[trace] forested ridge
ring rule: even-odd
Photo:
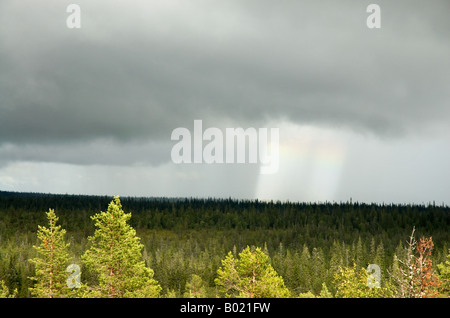
[[[233,262],[246,255],[255,255],[255,249],[268,256],[267,260],[283,281],[291,297],[318,296],[328,292],[330,296],[341,296],[344,289],[342,282],[351,276],[360,279],[359,272],[370,264],[380,265],[382,282],[394,284],[393,277],[398,270],[397,258],[405,257],[412,229],[420,247],[432,242],[430,256],[434,272],[439,275],[441,270],[436,264],[445,264],[450,246],[450,207],[432,203],[420,205],[372,204],[353,202],[332,203],[270,202],[252,200],[181,198],[156,198],[120,197],[124,212],[132,214],[128,222],[142,243],[142,260],[155,273],[152,277],[161,287],[158,297],[190,297],[193,285],[201,286],[201,295],[205,297],[224,296],[219,280],[218,272],[229,255]],[[97,231],[91,216],[106,210],[113,198],[108,196],[65,195],[30,193],[0,192],[0,281],[3,281],[8,294],[17,297],[33,297],[30,289],[35,283],[30,277],[34,276],[35,266],[30,260],[40,256],[34,247],[40,243],[37,237],[38,225],[48,225],[46,212],[53,208],[58,218],[58,224],[67,231],[65,236],[69,244],[69,263],[79,264],[82,270],[81,281],[88,286],[97,284],[98,278],[95,270],[83,267],[82,256],[92,243],[87,239]],[[439,295],[447,296],[444,281]],[[419,242],[422,237],[431,240]]]

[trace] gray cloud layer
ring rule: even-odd
[[[171,1],[98,1],[78,1],[82,9],[82,30],[70,30],[65,27],[67,1],[22,1],[2,0],[0,6],[0,152],[4,161],[21,159],[67,162],[83,164],[102,162],[120,163],[125,160],[135,163],[151,157],[154,163],[166,160],[159,153],[170,145],[170,132],[177,127],[190,127],[194,119],[203,119],[213,126],[219,126],[225,120],[237,126],[253,126],[263,124],[265,120],[285,119],[298,123],[341,126],[385,136],[397,136],[430,126],[445,125],[450,118],[450,41],[447,33],[450,28],[450,3],[446,1],[376,1],[382,8],[382,30],[369,30],[365,25],[367,3],[359,1]],[[93,147],[103,140],[116,141],[118,146],[128,143],[136,146],[133,158],[114,159],[114,146]],[[31,149],[38,148],[64,152],[51,158]],[[140,152],[139,142],[159,146]],[[100,151],[111,155],[99,160]],[[76,156],[70,148],[75,144],[78,150]]]

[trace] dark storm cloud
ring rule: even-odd
[[[39,1],[1,1],[0,18],[0,144],[28,145],[22,150],[3,150],[4,158],[33,158],[46,161],[45,156],[33,155],[32,145],[54,147],[61,152],[57,160],[79,163],[97,162],[89,146],[102,139],[114,140],[118,143],[138,141],[170,144],[170,132],[177,127],[191,127],[193,119],[204,119],[216,127],[226,120],[236,126],[254,126],[263,124],[266,119],[286,119],[301,124],[344,126],[385,136],[403,134],[424,126],[441,124],[449,120],[450,42],[446,33],[450,28],[450,20],[446,15],[450,6],[447,1],[376,1],[382,7],[382,29],[370,31],[365,24],[367,2],[355,1],[195,1],[128,1],[126,5],[119,1],[78,1],[82,9],[82,30],[65,29],[65,2]],[[158,147],[140,154],[136,145],[136,156],[128,160],[139,161],[158,151]],[[80,157],[70,155],[70,143],[78,144]]]
[[[127,142],[121,142],[111,139],[98,139],[84,142],[72,142],[63,144],[57,143],[19,145],[15,144],[3,144],[0,148],[0,167],[9,161],[48,162],[88,165],[109,165],[124,166],[134,164],[138,165],[151,163],[154,165],[158,165],[170,160],[170,154],[171,148],[169,143],[163,143],[149,142],[145,140],[135,140]]]

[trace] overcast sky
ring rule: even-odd
[[[0,0],[0,190],[132,196],[227,197],[250,199],[304,201],[348,201],[400,203],[450,203],[450,2],[446,0],[413,1],[305,0],[130,0],[72,1]],[[185,127],[193,132],[195,119],[203,120],[203,127],[279,128],[279,168],[276,174],[260,175],[259,164],[175,164],[171,158],[171,149],[177,143],[170,138],[176,127]],[[67,7],[72,2],[81,6],[81,29],[67,29]],[[381,7],[381,29],[368,29],[366,7],[373,2]]]

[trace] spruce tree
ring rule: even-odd
[[[323,252],[320,248],[316,248],[314,247],[312,251],[311,260],[311,270],[310,268],[312,287],[312,291],[318,294],[323,287],[323,283],[327,281],[327,276],[325,262],[325,258]]]
[[[312,287],[312,280],[311,255],[308,246],[304,243],[302,252],[300,258],[301,275],[300,278],[300,291],[302,292],[306,292],[311,291]]]
[[[367,261],[366,252],[366,248],[363,244],[361,237],[360,235],[358,238],[358,240],[356,246],[355,258],[355,262],[358,267],[365,267],[368,265]]]
[[[385,251],[384,247],[383,242],[380,242],[377,247],[376,249],[376,253],[373,262],[374,260],[374,264],[376,264],[382,268],[386,267],[385,266]]]
[[[136,235],[136,231],[127,223],[131,217],[131,213],[126,213],[122,210],[122,206],[119,198],[117,195],[109,205],[107,212],[101,212],[91,217],[95,224],[96,229],[94,235],[88,238],[91,244],[89,248],[82,257],[83,264],[92,272],[97,274],[98,281],[98,285],[90,289],[89,297],[106,297],[115,298],[124,297],[128,298],[135,297],[158,297],[161,289],[159,285],[153,278],[154,273],[152,269],[146,267],[142,255],[143,244],[140,243],[140,239]]]
[[[43,298],[54,298],[66,296],[69,290],[66,284],[67,276],[66,269],[69,259],[68,248],[70,244],[65,242],[65,237],[66,231],[57,224],[58,218],[52,208],[46,213],[49,223],[48,228],[40,225],[38,227],[37,237],[40,242],[39,246],[33,246],[38,253],[39,256],[29,261],[35,265],[35,276],[30,278],[36,282],[30,289],[32,296]]]

